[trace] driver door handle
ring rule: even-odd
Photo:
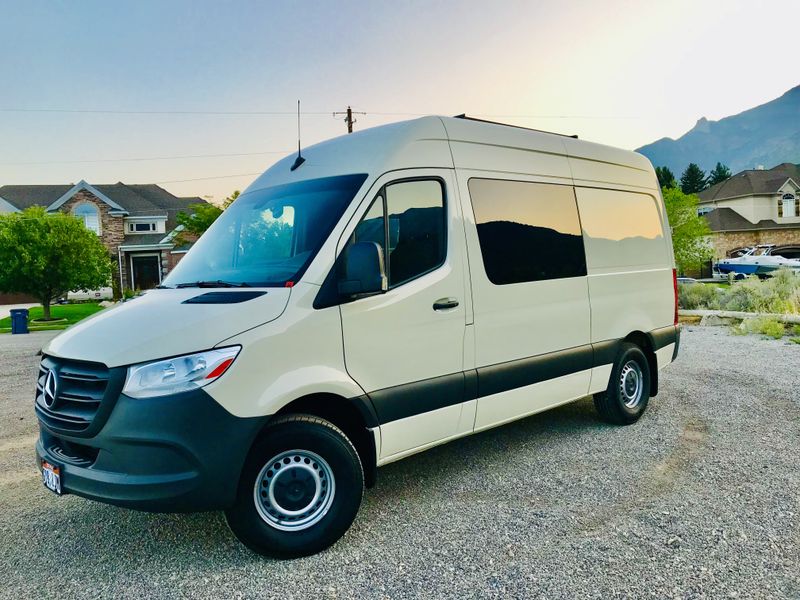
[[[459,305],[459,301],[455,298],[449,297],[438,299],[433,305],[433,310],[438,311],[451,309],[455,308]]]

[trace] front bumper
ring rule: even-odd
[[[143,510],[165,512],[223,509],[234,503],[240,473],[250,446],[270,417],[239,418],[227,412],[202,389],[158,398],[134,399],[120,394],[102,428],[91,437],[75,436],[53,431],[40,418],[40,437],[36,444],[37,465],[44,459],[62,466],[62,487],[65,492],[116,505]]]

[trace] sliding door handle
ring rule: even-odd
[[[442,298],[436,301],[433,305],[433,309],[436,311],[446,310],[455,308],[460,304],[456,298],[448,297],[446,298]]]

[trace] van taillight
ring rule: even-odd
[[[674,303],[674,325],[678,326],[678,291],[677,274],[676,269],[673,268],[672,272],[673,274]]]

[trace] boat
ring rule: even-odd
[[[787,258],[779,255],[772,255],[775,244],[763,244],[743,249],[738,256],[721,260],[714,266],[723,274],[733,273],[736,278],[740,278],[751,275],[763,277],[780,268],[788,268],[800,274],[800,260]]]

